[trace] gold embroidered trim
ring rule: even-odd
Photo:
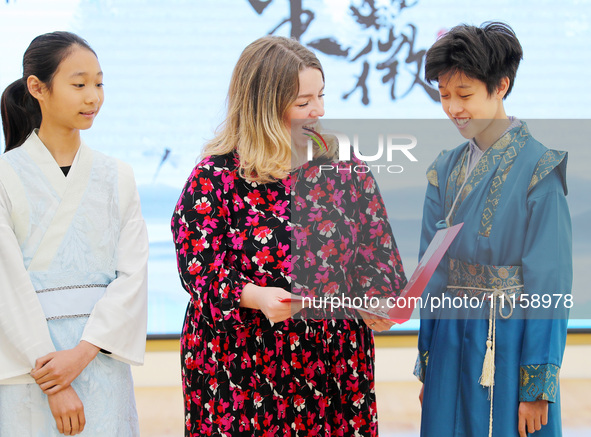
[[[530,190],[546,176],[557,166],[562,162],[566,155],[566,152],[559,151],[553,150],[547,150],[544,154],[538,163],[535,170],[529,185],[528,190]]]
[[[471,264],[457,259],[450,258],[449,263],[448,286],[449,287],[446,291],[461,297],[465,296],[470,297],[483,297],[485,293],[488,293],[496,289],[503,290],[509,295],[519,293],[523,284],[522,267],[518,265],[516,266],[502,266]]]
[[[520,389],[519,398],[520,402],[530,402],[540,400],[545,400],[551,402],[555,402],[559,388],[559,381],[560,367],[552,364],[543,364],[541,365],[525,365],[520,367]]]
[[[506,135],[503,137],[508,143],[505,150],[502,150],[500,155],[493,156],[494,161],[501,161],[491,182],[490,189],[486,201],[481,220],[481,224],[479,234],[489,238],[492,227],[493,218],[500,200],[504,183],[519,153],[523,148],[529,136],[529,133],[526,126],[522,125],[513,135]]]
[[[436,166],[439,160],[447,151],[443,150],[438,156],[432,164],[428,168],[426,173],[428,181],[430,184],[436,187],[439,187],[437,169],[436,171]]]
[[[454,217],[461,204],[465,199],[484,179],[488,173],[498,166],[488,194],[481,221],[480,234],[489,237],[492,226],[492,220],[501,195],[502,187],[517,155],[523,147],[529,136],[529,131],[523,122],[520,127],[512,129],[496,141],[482,156],[471,173],[458,201],[450,217],[450,224],[454,224]],[[448,215],[459,190],[464,180],[464,176],[468,166],[467,158],[469,145],[464,151],[449,176],[447,184],[445,207],[445,214]]]
[[[413,373],[421,382],[424,382],[425,374],[428,363],[429,353],[430,352],[426,351],[421,352],[420,350],[416,360],[415,367]]]
[[[434,169],[427,171],[427,176],[428,182],[432,185],[436,187],[439,187],[437,173],[438,172]]]

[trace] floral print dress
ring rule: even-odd
[[[377,436],[377,415],[374,385],[374,348],[372,332],[353,310],[336,315],[323,310],[306,309],[284,322],[271,323],[261,311],[239,307],[241,293],[246,283],[283,288],[291,293],[317,296],[347,293],[354,295],[396,295],[407,282],[382,201],[373,176],[344,171],[321,172],[318,165],[309,162],[291,177],[274,183],[260,184],[249,182],[239,176],[237,157],[233,154],[206,158],[195,167],[186,184],[174,211],[172,226],[182,284],[191,296],[181,337],[181,350],[186,436]]]

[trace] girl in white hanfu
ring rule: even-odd
[[[146,269],[148,253],[147,235],[132,171],[129,166],[90,149],[81,142],[80,131],[91,127],[103,101],[103,76],[96,54],[83,39],[69,32],[55,32],[34,38],[23,57],[23,77],[4,90],[1,103],[6,152],[0,159],[0,436],[12,437],[69,435],[122,437],[139,435],[132,380],[129,364],[142,364],[145,350],[147,307]]]

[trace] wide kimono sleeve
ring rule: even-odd
[[[429,296],[439,295],[447,281],[447,265],[444,259],[437,268],[426,287],[422,297],[424,303],[421,307],[420,312],[421,316],[418,340],[418,355],[413,374],[423,383],[428,364],[429,352],[435,320],[430,312],[428,302]],[[441,156],[428,168],[427,173],[428,184],[424,202],[419,255],[419,260],[422,257],[438,229],[436,224],[444,219],[444,211],[437,168],[437,164]]]
[[[523,340],[520,367],[520,401],[544,400],[555,402],[558,391],[558,378],[566,342],[568,309],[572,303],[572,239],[570,215],[566,199],[566,153],[549,150],[539,162],[531,184],[527,199],[528,215],[528,227],[522,260],[524,280],[524,292],[528,297],[523,300],[530,303],[526,311],[525,331]],[[550,302],[549,308],[545,308],[544,302]]]
[[[91,343],[110,353],[112,357],[136,366],[143,364],[145,349],[147,322],[147,267],[149,247],[146,225],[142,216],[140,202],[132,169],[126,164],[119,162],[119,191],[121,222],[122,224],[117,249],[116,278],[108,286],[104,295],[96,304],[90,316],[81,339]]]
[[[196,317],[219,332],[224,332],[244,326],[249,320],[248,314],[253,314],[248,309],[240,308],[240,300],[243,289],[246,284],[253,281],[231,265],[229,259],[228,234],[232,226],[230,211],[236,184],[239,177],[236,170],[231,170],[225,167],[216,167],[212,159],[206,158],[192,172],[182,192],[173,214],[171,226],[176,249],[178,270],[183,287],[190,294]]]
[[[357,203],[359,210],[359,230],[358,253],[355,264],[355,279],[359,288],[355,291],[367,296],[387,297],[399,295],[407,282],[400,256],[377,182],[371,172],[365,173],[354,173],[357,178],[357,187],[353,195],[358,197]],[[366,164],[354,158],[357,165],[362,165]]]
[[[0,340],[0,383],[28,383],[33,381],[28,375],[35,365],[36,359],[49,353],[55,351],[49,332],[42,308],[23,262],[23,257],[12,225],[13,221],[11,214],[11,203],[0,179]],[[7,177],[13,171],[11,167],[6,165],[0,160],[0,175]],[[25,381],[19,381],[18,377],[26,377]],[[12,180],[19,180],[14,173]]]

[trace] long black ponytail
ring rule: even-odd
[[[32,131],[40,126],[42,117],[39,102],[28,92],[27,81],[29,76],[34,75],[50,89],[53,78],[60,64],[70,53],[74,46],[80,46],[96,54],[85,40],[70,32],[59,31],[41,35],[32,40],[23,57],[23,76],[8,86],[2,94],[0,105],[3,129],[6,147],[6,152],[23,144]]]

